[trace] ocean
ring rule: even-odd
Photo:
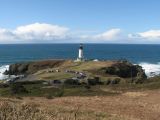
[[[145,71],[148,76],[152,75],[149,73],[153,72],[156,75],[160,74],[160,45],[151,45],[145,44],[141,45],[137,44],[84,44],[84,55],[86,59],[110,60],[115,60],[126,59],[132,62],[132,63],[141,65]],[[29,61],[37,60],[50,59],[76,59],[78,55],[78,52],[79,44],[3,44],[5,45],[0,45],[0,79],[5,76],[2,73],[8,68],[10,64],[15,63]]]

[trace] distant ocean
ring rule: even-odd
[[[123,44],[84,44],[84,55],[86,59],[110,60],[113,60],[126,59],[132,62],[132,63],[141,65],[144,68],[147,75],[150,76],[150,72],[154,72],[154,74],[159,74],[160,72],[160,45],[149,45]],[[0,68],[0,79],[5,76],[1,74],[7,69],[8,69],[9,64],[28,61],[36,60],[51,59],[76,59],[77,57],[78,52],[79,44],[15,44],[10,45],[6,44],[8,45],[0,45],[0,63],[1,67]]]

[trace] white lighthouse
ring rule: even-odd
[[[83,48],[83,44],[80,44],[78,56],[77,61],[84,61]]]

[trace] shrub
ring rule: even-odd
[[[90,89],[92,87],[88,85],[83,86],[87,89]]]
[[[77,81],[79,80],[67,79],[64,81],[64,84],[73,85],[78,85],[81,84]]]
[[[45,98],[49,99],[53,99],[53,96],[49,94],[45,96],[47,97]]]
[[[56,92],[55,97],[62,97],[64,93],[64,90],[59,90],[61,91]]]
[[[88,84],[91,85],[95,85],[100,84],[100,82],[99,77],[95,77],[94,79],[88,79]]]
[[[27,89],[20,83],[12,83],[10,86],[11,93],[14,94],[27,93],[28,93]]]
[[[9,85],[4,83],[0,83],[0,88],[5,88],[9,87]]]
[[[140,84],[144,83],[145,80],[143,78],[137,77],[134,79],[134,83],[139,84]]]
[[[105,81],[105,84],[108,85],[111,83],[111,80],[109,79]]]
[[[112,80],[111,79],[111,84],[119,84],[119,83],[121,79],[120,78],[116,78]]]

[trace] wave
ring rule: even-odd
[[[8,78],[10,77],[7,75],[2,74],[7,70],[9,70],[9,65],[4,65],[0,67],[0,80],[4,80]]]
[[[159,75],[160,75],[160,63],[155,64],[144,62],[138,64],[141,66],[143,67],[141,68],[143,68],[145,72],[148,77],[153,77]]]

